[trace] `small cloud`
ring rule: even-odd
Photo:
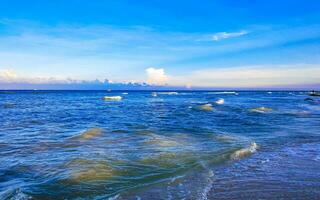
[[[40,77],[36,77],[20,76],[14,71],[9,69],[0,69],[0,89],[30,89],[49,90],[53,89],[56,90],[62,90],[66,89],[68,90],[72,89],[79,90],[93,90],[116,89],[120,90],[127,89],[132,89],[136,90],[143,89],[155,89],[163,86],[152,86],[145,83],[136,81],[124,82],[114,82],[107,79],[103,80],[97,80],[99,79],[91,80],[80,80],[68,78],[48,77],[44,76]]]
[[[17,75],[15,71],[8,69],[3,69],[5,70],[0,70],[0,80],[11,81],[15,80],[16,78],[17,80]]]
[[[0,70],[0,75],[1,77],[10,78],[16,78],[17,76],[16,72],[12,70],[8,69],[3,69],[5,70]]]
[[[74,83],[78,81],[68,78],[70,79],[64,79],[60,78],[60,79],[52,77],[24,77],[18,76],[18,74],[13,70],[9,69],[5,69],[1,70],[0,68],[0,83],[19,83],[38,84],[44,84],[63,83]]]
[[[219,40],[231,38],[238,37],[248,34],[248,31],[242,30],[243,31],[235,32],[220,32],[215,34],[211,36],[211,40],[215,41],[219,41]]]
[[[157,85],[161,85],[167,82],[165,81],[168,81],[168,76],[165,74],[164,69],[160,68],[159,69],[153,68],[152,67],[147,69],[146,68],[147,78],[147,83]]]

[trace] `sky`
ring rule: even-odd
[[[165,87],[204,88],[297,88],[320,89],[320,2],[316,0],[271,0],[267,1],[231,0],[196,0],[173,1],[161,0],[67,0],[30,0],[26,1],[14,0],[1,0],[0,7],[0,89],[25,89],[36,88],[47,89],[82,88],[99,89],[114,86],[125,88],[154,86]]]

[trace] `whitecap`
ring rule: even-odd
[[[104,95],[103,100],[108,101],[118,101],[122,100],[122,97],[120,96],[105,96]]]
[[[180,93],[176,92],[159,92],[159,94],[168,95],[177,95]]]
[[[259,108],[254,108],[249,110],[250,112],[254,112],[261,113],[271,112],[273,110],[271,108],[263,107],[257,107]]]
[[[213,109],[212,104],[206,103],[208,104],[205,104],[198,106],[198,109],[205,111],[212,111]]]
[[[109,197],[108,200],[116,200],[121,196],[118,194],[112,197]]]
[[[232,160],[238,160],[244,157],[246,157],[256,152],[259,147],[255,142],[252,142],[250,146],[249,147],[238,150],[231,154],[231,156],[230,156]]]
[[[216,101],[215,102],[216,104],[221,105],[225,103],[223,102],[225,102],[223,98],[221,98]]]

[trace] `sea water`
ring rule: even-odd
[[[201,91],[111,91],[0,91],[0,199],[224,199],[258,199],[283,198],[320,199],[320,99],[305,100],[308,96],[307,92],[263,91],[257,92],[235,91],[217,91],[213,92]],[[107,96],[121,96],[116,100],[105,100]]]

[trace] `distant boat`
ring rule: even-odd
[[[320,92],[317,92],[313,91],[309,93],[309,96],[320,96]]]

